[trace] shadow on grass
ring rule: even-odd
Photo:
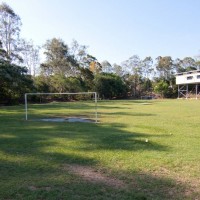
[[[93,110],[95,106],[95,102],[89,102],[85,101],[81,102],[75,102],[64,102],[50,103],[42,104],[44,103],[38,104],[28,104],[28,110],[30,109],[34,111],[39,109],[42,108],[42,110],[54,110],[63,109],[61,108],[72,110],[76,109],[87,110]],[[111,101],[99,101],[97,105],[97,108],[100,109],[116,110],[117,109],[132,109],[134,104],[139,104],[150,105],[150,102],[152,105],[152,102],[148,101],[138,100],[125,100],[130,103],[124,103],[124,101],[116,100],[112,102],[112,105],[108,105],[106,104],[111,102]],[[11,114],[15,112],[19,112],[23,112],[25,116],[25,106],[23,105],[19,106],[2,106],[1,108],[4,110],[6,110],[7,114]],[[119,104],[120,102],[120,106],[115,106],[115,104]],[[19,111],[19,107],[21,110]],[[124,106],[125,104],[125,108]]]
[[[0,176],[0,194],[3,199],[185,199],[185,192],[188,186],[166,177],[157,176],[143,172],[135,171],[131,173],[119,169],[113,172],[104,165],[99,158],[93,154],[97,151],[99,156],[107,156],[106,152],[111,152],[114,157],[116,151],[129,152],[170,151],[168,147],[151,142],[146,143],[144,139],[148,135],[144,133],[128,132],[121,129],[126,127],[122,124],[110,124],[106,125],[96,124],[70,123],[51,123],[35,122],[13,121],[7,118],[8,122],[4,125],[1,125],[0,134],[0,144],[1,160],[0,165],[1,169]],[[86,168],[95,173],[95,169],[103,178],[112,180],[114,175],[116,181],[123,181],[125,186],[117,188],[103,181],[99,182],[92,179],[85,178],[84,174],[79,174],[69,169],[63,168],[66,164],[70,166],[76,165]],[[122,178],[120,174],[124,174]]]
[[[134,112],[130,113],[126,112],[113,112],[109,113],[105,112],[101,112],[99,113],[100,117],[102,115],[111,115],[115,116],[116,115],[131,116],[136,116],[140,117],[147,116],[157,116],[155,114],[147,113],[140,113]]]

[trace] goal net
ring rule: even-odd
[[[97,92],[81,92],[79,93],[25,93],[25,116],[26,120],[31,120],[52,121],[58,121],[81,122],[98,122],[97,115]]]

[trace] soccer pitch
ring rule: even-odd
[[[59,122],[53,122],[34,120],[25,120],[24,106],[0,107],[0,199],[98,199],[198,199],[200,195],[200,125],[199,120],[200,104],[198,100],[126,100],[117,100],[113,101],[98,101],[97,111],[99,123]],[[67,106],[66,102],[47,105],[31,105],[30,110],[39,118],[49,113],[49,115],[65,116],[71,113],[75,116],[81,113],[88,113],[91,107],[86,103],[80,107],[75,101],[72,106]]]

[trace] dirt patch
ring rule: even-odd
[[[110,177],[109,177],[105,175],[101,172],[90,167],[86,166],[77,165],[73,165],[65,164],[64,166],[64,170],[70,171],[69,172],[79,176],[84,180],[88,182],[94,183],[97,184],[103,184],[109,186],[113,188],[119,189],[123,189],[127,188],[127,185],[122,181],[116,178]]]
[[[186,178],[185,176],[181,176],[178,174],[174,172],[170,171],[167,169],[163,167],[162,167],[156,171],[152,173],[151,172],[152,176],[162,178],[167,178],[175,181],[176,185],[181,187],[182,189],[181,193],[182,192],[184,197],[186,198],[190,198],[194,196],[199,196],[200,194],[200,180],[192,178]],[[172,195],[177,193],[177,191],[175,187],[173,191],[172,187],[169,192],[168,190],[168,193]],[[193,198],[196,200],[200,200],[200,198],[195,198],[197,197]],[[196,194],[198,195],[195,195]]]

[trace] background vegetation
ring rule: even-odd
[[[86,45],[81,45],[75,40],[69,45],[60,38],[53,38],[46,41],[42,47],[34,45],[33,41],[25,39],[20,37],[20,32],[22,24],[20,18],[9,5],[3,2],[0,6],[0,104],[10,104],[19,103],[22,101],[24,93],[29,92],[68,92],[95,91],[99,93],[100,98],[123,98],[128,97],[137,98],[143,95],[147,95],[158,94],[162,97],[177,97],[177,88],[175,84],[175,78],[174,74],[178,72],[182,72],[199,69],[199,60],[188,56],[182,59],[178,58],[173,60],[171,56],[159,56],[155,59],[149,56],[143,59],[136,55],[134,55],[119,64],[110,64],[107,60],[99,62],[97,58],[89,53]],[[44,59],[40,61],[41,51],[44,55]]]

